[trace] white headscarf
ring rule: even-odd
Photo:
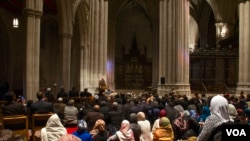
[[[41,129],[41,140],[44,141],[55,141],[59,139],[59,137],[63,136],[63,135],[67,134],[67,130],[66,129],[61,122],[60,119],[57,114],[53,114],[48,120],[45,127]]]
[[[220,95],[217,95],[215,96],[211,99],[210,108],[211,115],[215,115],[219,118],[220,122],[216,124],[220,125],[222,123],[226,122],[230,120],[229,116],[228,107],[228,103],[227,99]]]

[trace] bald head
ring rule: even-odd
[[[99,111],[100,107],[100,106],[96,104],[95,106],[94,104],[94,111]]]

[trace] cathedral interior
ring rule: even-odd
[[[35,94],[39,89],[50,87],[64,87],[69,90],[74,86],[81,92],[85,87],[94,92],[100,78],[104,78],[110,90],[133,90],[156,89],[159,94],[165,94],[174,88],[178,94],[190,94],[196,92],[219,93],[238,93],[242,91],[248,93],[250,89],[249,60],[249,22],[250,4],[249,0],[1,0],[0,5],[0,58],[1,62],[0,73],[0,80],[8,82],[9,88],[24,95],[29,99],[36,99]]]

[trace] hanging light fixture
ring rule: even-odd
[[[13,28],[18,28],[19,27],[19,23],[18,18],[14,18],[13,21]]]

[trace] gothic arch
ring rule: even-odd
[[[72,18],[74,17],[73,12],[73,5],[71,1],[67,0],[57,0],[58,10],[59,16],[58,14],[59,24],[60,22],[59,27],[59,33],[61,33],[72,34],[73,30],[74,19]]]
[[[59,27],[57,19],[54,17],[46,16],[42,21],[41,25],[41,29],[40,48],[40,87],[46,87],[51,86],[55,83],[59,84],[60,86],[60,68],[61,56],[59,44],[59,37],[58,33]]]
[[[158,46],[159,22],[159,14],[155,11],[158,11],[158,1],[147,1],[133,0],[135,1],[129,0],[124,0],[122,1],[109,1],[109,40],[108,44],[109,50],[111,50],[116,56],[108,54],[108,63],[115,64],[115,59],[116,61],[117,56],[121,55],[121,47],[124,43],[127,48],[125,52],[127,52],[130,47],[134,33],[136,34],[136,38],[138,38],[138,46],[144,47],[146,46],[148,51],[148,55],[149,59],[153,62],[153,67],[152,78],[158,78],[153,75],[157,75],[157,70],[158,66],[154,66],[158,63],[157,58],[153,56],[158,56]],[[126,19],[126,14],[130,14],[133,9],[135,13],[135,18]],[[140,20],[136,21],[132,21],[137,18],[141,18],[145,21]],[[134,25],[137,31],[132,31],[132,25]],[[157,80],[151,80],[153,85],[154,81],[157,85]],[[140,28],[146,27],[148,28],[144,28],[144,33]],[[126,29],[126,31],[121,31],[122,29]],[[123,24],[127,22],[127,25]],[[140,27],[139,24],[143,24]],[[116,70],[115,67],[114,65],[114,70]],[[123,26],[128,26],[126,27],[122,27]],[[142,40],[145,39],[147,38],[147,40]],[[143,49],[140,50],[143,52]]]
[[[209,20],[211,20],[210,16],[214,15],[213,14],[213,12],[210,6],[211,5],[206,4],[204,7],[204,8],[201,14],[202,15],[200,19],[198,24],[199,26],[200,43],[200,47],[204,47],[208,44],[207,40],[208,32]]]

